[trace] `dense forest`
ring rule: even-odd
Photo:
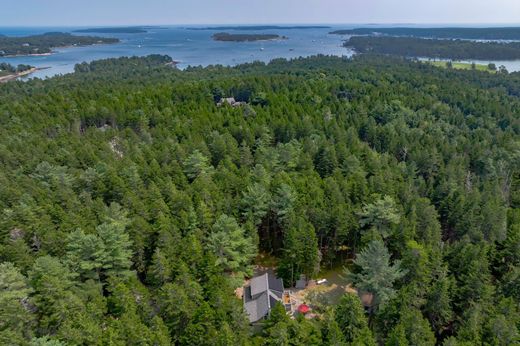
[[[501,27],[479,28],[457,27],[421,28],[399,27],[391,28],[360,28],[331,31],[331,34],[346,35],[368,35],[383,34],[393,36],[404,36],[425,38],[454,39],[489,40],[520,40],[520,27]]]
[[[270,345],[518,345],[520,337],[520,75],[446,69],[398,58],[363,55],[348,59],[324,56],[239,65],[233,68],[218,66],[194,67],[181,71],[164,64],[172,59],[161,56],[113,59],[78,65],[74,74],[0,86],[0,345]],[[250,277],[259,252],[275,257],[278,274],[289,288],[300,273],[315,278],[322,269],[342,266],[353,287],[373,295],[373,305],[366,310],[357,294],[346,293],[337,304],[317,305],[315,318],[290,318],[278,303],[260,330],[251,328],[234,290]],[[215,106],[221,97],[235,97],[241,107]]]
[[[343,44],[346,47],[352,48],[359,53],[370,53],[396,55],[408,57],[426,57],[446,59],[469,59],[492,60],[513,60],[520,59],[520,42],[505,43],[501,42],[479,42],[464,40],[432,39],[427,39],[408,37],[374,36],[353,36]]]
[[[51,53],[53,48],[72,46],[81,46],[97,44],[108,44],[120,42],[115,38],[110,38],[91,36],[84,36],[72,35],[68,33],[54,32],[50,32],[45,34],[20,37],[16,37],[0,36],[0,56],[28,55],[35,54],[44,54]]]
[[[276,34],[233,34],[222,32],[219,33],[216,33],[212,35],[213,40],[218,41],[246,42],[271,40],[282,39],[287,38]]]

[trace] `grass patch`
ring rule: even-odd
[[[260,252],[257,256],[254,261],[254,264],[259,266],[262,267],[269,268],[273,268],[277,267],[278,261],[278,259],[274,256],[270,254],[262,252]]]
[[[463,62],[451,62],[451,68],[459,70],[474,70],[494,73],[498,72],[496,70],[490,69],[488,65],[480,64],[475,64]],[[449,68],[449,62],[445,61],[430,61],[428,63],[434,66],[444,68]]]

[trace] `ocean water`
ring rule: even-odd
[[[178,67],[183,68],[190,66],[205,66],[217,64],[232,65],[255,61],[267,62],[275,58],[292,58],[309,56],[319,54],[342,56],[350,56],[355,53],[341,45],[347,37],[328,34],[333,30],[360,27],[360,25],[329,25],[330,28],[283,29],[249,31],[231,30],[190,30],[196,27],[206,27],[202,25],[190,27],[172,26],[150,27],[147,32],[135,34],[101,33],[84,34],[119,38],[121,42],[116,44],[66,48],[57,48],[52,55],[44,56],[0,57],[0,62],[7,62],[13,65],[24,64],[45,68],[30,75],[30,77],[44,78],[73,72],[75,64],[101,59],[125,56],[142,56],[152,54],[166,54],[179,62]],[[219,31],[238,33],[270,33],[289,37],[285,40],[249,42],[224,42],[214,41],[210,36]],[[11,36],[24,36],[49,32],[72,32],[77,29],[83,29],[78,27],[0,27],[0,34]],[[520,60],[516,61],[474,61],[478,63],[486,64],[493,62],[498,66],[503,65],[511,72],[520,71]],[[403,26],[403,25],[386,25],[382,26]],[[364,25],[368,26],[380,26],[382,25]]]
[[[179,67],[184,68],[188,66],[205,66],[217,64],[228,65],[234,65],[247,62],[258,61],[267,62],[275,58],[293,58],[321,54],[341,56],[351,56],[354,52],[342,46],[344,38],[338,35],[331,35],[327,33],[338,28],[345,28],[345,25],[331,28],[285,29],[280,29],[256,31],[245,31],[234,30],[225,32],[240,33],[270,33],[287,36],[286,40],[248,42],[222,42],[214,41],[211,37],[217,30],[192,30],[188,27],[169,26],[151,27],[146,33],[130,34],[120,34],[116,33],[104,34],[93,33],[88,35],[93,35],[119,38],[121,42],[116,44],[66,48],[57,48],[52,55],[41,56],[6,57],[0,58],[0,62],[7,62],[13,65],[24,64],[45,68],[31,75],[31,77],[43,78],[73,72],[75,64],[94,60],[124,56],[142,56],[152,54],[165,54],[171,56],[174,60],[179,62]],[[72,32],[77,29],[72,27],[6,28],[0,28],[0,34],[11,36],[23,36],[55,31],[66,32]]]

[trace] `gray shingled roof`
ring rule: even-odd
[[[251,281],[250,288],[251,286],[251,294],[253,297],[268,290],[268,275],[266,272],[266,274],[256,277],[254,277]]]
[[[247,313],[249,317],[250,322],[252,323],[256,322],[260,320],[268,314],[270,309],[270,302],[266,291],[259,296],[255,299],[245,303],[245,308]]]
[[[244,307],[251,323],[257,322],[269,314],[270,309],[275,305],[277,301],[281,301],[282,299],[284,289],[282,280],[269,273],[265,273],[252,279],[250,285],[244,287]]]

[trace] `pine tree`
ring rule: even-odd
[[[211,167],[209,164],[209,159],[205,156],[198,150],[195,150],[186,160],[184,163],[184,171],[186,175],[190,180],[194,180],[202,174],[206,174],[210,172]]]
[[[362,212],[360,214],[360,225],[363,227],[369,227],[375,231],[384,239],[389,236],[393,225],[400,223],[400,216],[397,210],[396,204],[393,198],[389,196],[386,196],[382,199],[378,199],[373,203],[364,205]]]
[[[322,323],[322,329],[323,341],[325,345],[330,346],[346,346],[347,344],[345,340],[345,337],[338,323],[335,318],[335,313],[331,308],[324,316]]]
[[[269,192],[263,184],[259,183],[255,183],[247,188],[242,194],[242,201],[241,201],[243,213],[242,214],[244,218],[249,219],[257,226],[261,224],[262,221],[267,214],[269,210],[269,205],[271,198]]]
[[[48,256],[37,258],[29,274],[29,281],[34,291],[31,296],[31,302],[36,306],[39,319],[39,327],[43,334],[50,333],[55,333],[63,322],[71,315],[81,310],[82,305],[77,296],[73,293],[74,277],[73,273],[56,258]]]
[[[335,319],[344,336],[347,343],[351,343],[355,341],[364,328],[368,328],[368,322],[364,312],[364,309],[359,298],[355,295],[347,293],[341,299],[335,310]]]
[[[29,309],[28,299],[32,289],[27,285],[27,280],[12,263],[8,262],[0,263],[0,343],[5,345],[18,343],[22,345],[31,334],[33,317]]]
[[[292,285],[297,278],[299,278],[300,274],[304,274],[308,278],[312,278],[318,273],[321,259],[321,255],[319,251],[317,238],[313,225],[301,218],[296,218],[295,222],[290,222],[289,229],[285,232],[283,248],[283,255],[282,260],[278,268],[278,274]]]
[[[424,319],[420,311],[416,309],[409,309],[402,312],[400,321],[391,333],[388,341],[385,345],[392,346],[399,346],[416,345],[433,346],[437,343],[434,335],[427,320]]]
[[[253,243],[251,238],[245,236],[244,230],[238,224],[235,219],[224,214],[218,218],[213,227],[212,232],[208,238],[208,247],[211,252],[217,256],[217,265],[221,266],[225,271],[232,272],[247,272],[250,263],[255,253]]]
[[[375,308],[383,306],[395,295],[395,291],[393,285],[395,281],[403,277],[405,273],[400,268],[400,261],[395,261],[393,265],[390,262],[390,255],[383,242],[379,240],[374,240],[368,244],[366,248],[360,253],[356,257],[354,264],[359,268],[359,272],[354,272],[346,271],[347,276],[350,278],[360,292],[367,292],[374,295],[374,302]]]

